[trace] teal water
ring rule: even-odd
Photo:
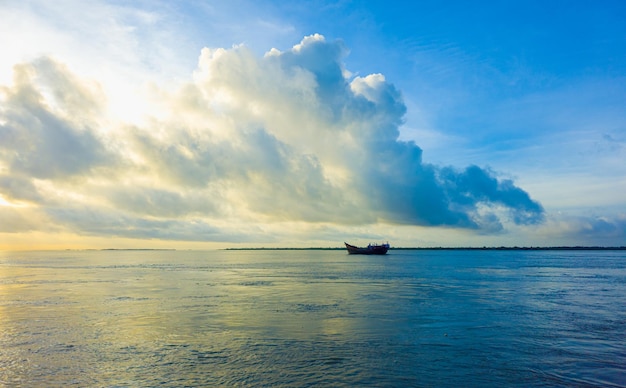
[[[0,252],[0,386],[131,386],[266,386],[489,387],[626,386],[626,251],[481,251],[393,250],[386,256],[355,256],[339,251],[100,251]]]

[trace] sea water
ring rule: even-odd
[[[0,252],[0,386],[97,386],[101,387],[192,386],[274,386],[481,387],[626,386],[626,251],[391,250],[387,256],[354,256],[336,250],[248,251],[96,251]]]

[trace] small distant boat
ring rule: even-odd
[[[370,244],[366,247],[360,247],[354,246],[344,242],[349,254],[381,255],[385,255],[390,247],[388,243],[380,244],[381,245],[375,244]]]

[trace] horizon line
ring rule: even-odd
[[[512,246],[486,247],[488,246],[478,247],[443,247],[390,247],[389,250],[626,250],[626,246],[558,246],[536,247],[532,246],[528,247]],[[345,247],[261,247],[232,247],[228,248],[223,248],[218,250],[345,250]]]
[[[70,248],[48,249],[29,249],[25,250],[21,249],[17,251],[201,251],[212,250],[235,251],[266,250],[345,250],[345,247],[227,247],[225,248],[202,249],[186,248]],[[462,247],[448,247],[444,246],[432,247],[392,247],[388,250],[488,250],[508,250],[512,251],[517,250],[560,250],[564,251],[568,250],[572,251],[581,250],[626,250],[626,246],[492,246],[474,247],[470,246]],[[0,252],[3,251],[9,252],[14,250],[8,249],[0,249]]]

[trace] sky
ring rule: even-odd
[[[626,3],[622,1],[419,1],[406,3],[383,1],[160,1],[0,0],[0,249],[162,248],[205,249],[232,247],[339,247],[346,241],[357,245],[383,241],[398,247],[569,246],[626,246]]]

